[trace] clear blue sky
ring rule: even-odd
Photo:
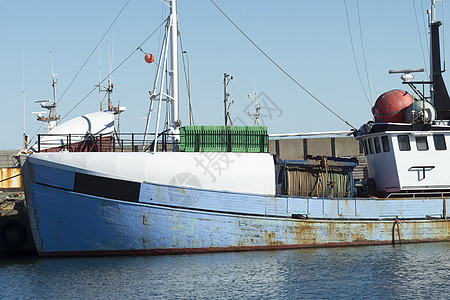
[[[232,116],[248,126],[252,123],[248,116],[249,93],[264,93],[265,101],[261,112],[263,121],[271,133],[347,130],[348,126],[324,109],[276,68],[228,22],[208,0],[179,0],[179,26],[184,48],[189,53],[194,114],[196,125],[223,125],[223,72],[234,76],[229,90],[234,103],[231,107]],[[31,112],[43,110],[33,101],[52,98],[49,46],[49,30],[51,38],[54,68],[58,78],[57,93],[58,100],[98,42],[98,34],[106,31],[126,1],[86,0],[74,1],[24,1],[0,1],[0,95],[2,112],[0,138],[0,149],[18,149],[22,146],[23,122],[22,85],[24,55],[26,109],[25,113],[26,133],[32,137],[41,124]],[[356,127],[371,119],[370,105],[364,94],[357,75],[348,30],[344,1],[254,1],[216,0],[219,6],[263,49],[299,82],[340,115]],[[429,0],[407,0],[359,1],[360,15],[367,69],[366,73],[362,55],[360,34],[355,0],[347,0],[354,46],[362,79],[368,93],[367,77],[370,77],[374,99],[385,91],[396,88],[408,89],[401,82],[398,75],[388,75],[388,69],[424,67],[424,54],[428,63],[428,47],[425,41],[427,29],[423,22],[423,9],[429,9]],[[123,61],[161,22],[168,12],[160,0],[131,0],[101,45],[101,73],[104,78],[108,70],[107,40],[112,44],[113,32],[115,36],[113,68]],[[142,52],[136,52],[112,77],[114,85],[113,101],[128,108],[121,118],[121,132],[143,132],[149,103],[148,92],[152,88],[156,66],[145,64]],[[99,75],[98,51],[96,51],[60,102],[57,112],[63,116],[97,84]],[[64,121],[86,113],[97,111],[103,95],[95,91],[81,103]],[[160,42],[159,31],[141,48],[156,55]],[[188,125],[186,88],[181,84],[181,120]],[[425,53],[422,52],[413,4],[415,4]],[[437,9],[440,20],[442,12],[440,1]],[[418,74],[417,79],[426,79],[426,74]]]

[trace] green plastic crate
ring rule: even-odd
[[[257,152],[268,152],[268,134],[267,127],[263,126],[255,127],[257,126],[185,126],[180,129],[180,150],[187,152]]]

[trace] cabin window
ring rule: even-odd
[[[416,137],[416,146],[418,151],[425,151],[429,150],[427,139],[426,135],[425,137]]]
[[[411,150],[409,136],[407,135],[398,135],[397,138],[400,152],[401,151],[409,151]]]
[[[435,146],[435,150],[446,150],[446,144],[444,134],[435,134],[437,135],[433,135],[434,144]]]
[[[380,153],[381,152],[381,148],[380,141],[378,137],[375,137],[374,139],[375,151],[376,153]]]
[[[384,152],[388,152],[390,151],[390,147],[388,137],[386,136],[382,136],[381,138],[383,149]]]
[[[368,140],[369,150],[370,154],[373,154],[374,153],[373,148],[373,143],[372,138],[369,138]]]
[[[367,140],[364,140],[360,143],[362,143],[365,155],[367,156],[369,154],[368,151]]]

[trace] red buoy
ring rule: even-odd
[[[144,58],[147,63],[152,63],[154,60],[154,55],[147,53]]]
[[[404,117],[406,108],[414,102],[414,98],[407,92],[402,90],[392,90],[387,92],[386,92],[379,96],[373,108],[372,107],[372,112],[375,118],[375,122],[394,122],[399,123],[404,122]]]

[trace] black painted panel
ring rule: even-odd
[[[119,200],[134,202],[138,202],[139,198],[140,188],[140,183],[123,180],[102,177],[98,176],[76,173],[75,178],[74,191],[76,192],[102,197]]]

